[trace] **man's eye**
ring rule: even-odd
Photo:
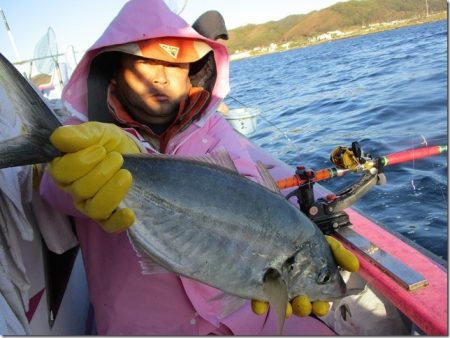
[[[135,63],[140,64],[152,64],[148,61],[143,59],[139,59],[135,61],[137,62]]]
[[[137,60],[136,58],[136,63],[140,64],[157,65],[161,63],[162,62],[157,61],[157,60],[142,58],[138,58]]]

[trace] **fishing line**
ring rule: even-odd
[[[440,191],[442,198],[445,202],[446,204],[448,203],[444,191],[442,187],[439,183],[438,181],[437,185]],[[423,140],[423,144],[426,144],[424,145],[428,146],[428,143],[426,139],[422,134],[421,136]],[[437,164],[436,166],[432,164],[432,168],[437,168]]]
[[[416,197],[419,195],[416,195],[416,188],[414,182],[414,176],[411,181],[411,182],[413,189],[414,196]],[[415,172],[415,160],[413,157],[412,164],[412,168]],[[426,143],[427,143],[426,140],[423,135],[420,135],[425,142]],[[413,143],[413,139],[411,139],[411,143]],[[412,147],[414,147],[413,144]]]
[[[259,109],[261,118],[268,123],[269,126],[279,135],[285,138],[287,142],[286,146],[297,154],[303,153],[297,143],[292,140],[287,133],[278,126],[271,121],[266,115],[266,111]],[[424,135],[420,134],[421,140],[423,141],[415,142],[414,139],[417,135],[416,131],[410,131],[403,134],[404,138],[410,140],[410,150],[420,145],[428,146],[428,142]],[[227,97],[233,100],[241,106],[245,108],[250,106],[232,95],[228,95]],[[437,139],[433,138],[433,143],[445,144],[447,140],[446,138],[445,141],[439,137]],[[418,197],[416,192],[417,188],[415,184],[414,179],[411,179],[411,185],[415,196]],[[282,108],[281,104],[279,107],[273,107],[268,110],[270,112]],[[444,194],[443,189],[439,184],[439,189],[441,190],[441,194],[444,196],[444,200],[446,200]],[[411,167],[415,170],[415,162],[414,160]],[[397,136],[401,136],[399,133]]]
[[[287,140],[288,144],[296,154],[300,154],[300,149],[296,143],[288,136],[286,132],[281,129],[271,121],[265,116],[265,112],[264,115],[261,108],[259,114],[262,118],[265,121],[280,134]],[[227,96],[245,108],[249,106],[248,105],[236,98],[230,95]],[[273,108],[268,111],[274,110],[277,108]]]
[[[428,143],[424,135],[420,134],[420,135],[422,139],[424,141],[419,144],[423,145],[428,146]],[[413,188],[414,194],[417,198],[418,195],[416,195],[416,187],[414,183],[414,177],[411,181],[411,182]],[[413,158],[412,165],[412,169],[415,170],[415,162]],[[412,143],[411,147],[414,147],[413,141],[411,138],[411,143]]]
[[[442,199],[447,205],[447,199],[445,195],[444,191],[441,185],[438,181],[435,185],[439,191],[442,197]],[[423,134],[419,134],[422,139],[421,145],[428,147],[428,143],[429,143]],[[411,183],[413,190],[414,196],[417,197],[419,196],[416,191],[416,186],[414,182],[414,177],[411,181]],[[415,172],[415,160],[413,157],[412,164],[412,168]],[[431,169],[437,169],[437,165],[432,163],[431,165]],[[412,138],[411,141],[411,148],[412,148],[416,147],[415,146]]]
[[[423,140],[422,144],[426,146],[428,146],[428,143],[425,137],[421,134],[420,136],[421,136]]]

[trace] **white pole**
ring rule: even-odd
[[[428,8],[428,1],[426,0],[426,14],[427,12],[426,17],[430,16],[429,15]]]
[[[21,58],[14,40],[11,32],[5,15],[2,9],[0,7],[0,11],[4,22],[5,27],[9,37],[11,43],[13,47],[14,51],[16,55],[17,61],[20,61],[21,59]]]

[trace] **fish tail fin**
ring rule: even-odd
[[[288,301],[288,295],[287,288],[286,284],[282,278],[280,273],[277,269],[269,268],[266,272],[263,278],[263,290],[267,297],[268,297],[271,308],[274,309],[277,317],[277,335],[281,335],[283,330],[284,323],[286,315],[286,309]]]
[[[54,129],[62,125],[38,93],[9,61],[0,53],[0,140],[6,140],[0,144],[0,168],[48,162],[61,153],[50,144],[49,138]]]

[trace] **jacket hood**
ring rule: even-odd
[[[86,52],[74,71],[63,92],[62,99],[77,111],[87,115],[88,103],[89,91],[93,91],[92,86],[87,84],[90,73],[95,71],[94,58],[97,63],[104,66],[104,62],[98,62],[98,56],[113,46],[144,40],[163,37],[181,37],[202,40],[210,46],[212,51],[200,61],[191,65],[191,81],[194,86],[201,86],[211,92],[211,98],[199,122],[204,121],[215,109],[229,91],[229,67],[228,54],[226,47],[197,33],[186,21],[171,11],[163,0],[131,0],[126,3],[101,36]],[[93,118],[89,115],[89,119],[102,120],[102,118]]]

